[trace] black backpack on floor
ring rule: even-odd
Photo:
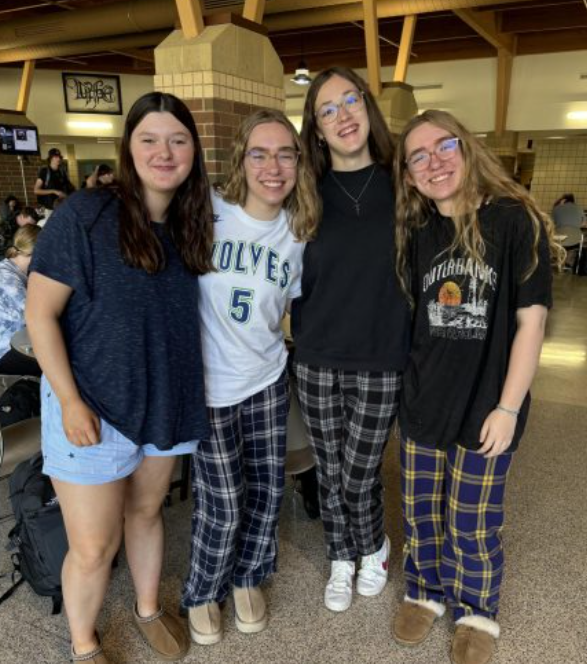
[[[40,415],[40,381],[29,378],[21,378],[8,387],[0,397],[0,427],[4,428],[11,425]]]
[[[16,522],[9,534],[8,550],[12,551],[13,573],[13,586],[0,597],[0,604],[9,597],[23,580],[27,582],[37,594],[51,597],[53,601],[52,615],[60,612],[62,603],[61,580],[61,572],[63,561],[68,549],[67,537],[59,504],[49,478],[41,473],[43,456],[40,451],[30,459],[19,464],[15,469],[9,480],[10,496]],[[15,581],[19,574],[21,579]]]

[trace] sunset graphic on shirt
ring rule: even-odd
[[[438,300],[441,305],[448,306],[459,306],[462,301],[462,295],[460,287],[454,282],[448,281],[440,288],[438,296]]]

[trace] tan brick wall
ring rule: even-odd
[[[191,111],[195,121],[202,144],[208,175],[211,183],[219,182],[225,179],[230,161],[233,140],[240,122],[244,118],[257,109],[255,105],[221,99],[193,99],[184,101]]]
[[[561,140],[540,140],[534,142],[535,157],[533,178],[531,188],[533,194],[542,208],[546,211],[551,211],[553,204],[558,197],[567,192],[574,193],[577,203],[587,209],[587,138],[574,138]]]
[[[18,158],[14,156],[0,155],[0,199],[3,200],[10,194],[15,195],[24,205],[25,199],[20,164]],[[39,157],[26,157],[23,162],[24,168],[26,185],[29,198],[29,204],[36,205],[36,197],[33,193],[34,184],[39,168],[47,162]]]

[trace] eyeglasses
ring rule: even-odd
[[[417,172],[426,170],[429,167],[433,154],[441,161],[448,161],[454,157],[459,147],[460,139],[456,137],[449,137],[441,140],[433,151],[429,152],[425,150],[421,150],[414,153],[407,158],[405,162],[410,170]]]
[[[316,111],[316,116],[320,119],[322,123],[327,124],[334,122],[338,118],[338,113],[342,107],[349,113],[356,113],[364,107],[364,93],[357,91],[351,91],[344,94],[339,103],[332,102],[324,104]]]
[[[275,159],[278,165],[285,169],[289,169],[293,168],[297,165],[300,153],[294,149],[285,148],[277,151],[276,153],[272,153],[266,150],[259,148],[252,148],[245,153],[245,156],[249,158],[251,166],[256,169],[261,169],[269,167],[271,160]]]

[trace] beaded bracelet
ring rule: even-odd
[[[500,404],[497,404],[496,409],[506,413],[514,417],[518,416],[520,412],[519,410],[511,409],[505,407]]]

